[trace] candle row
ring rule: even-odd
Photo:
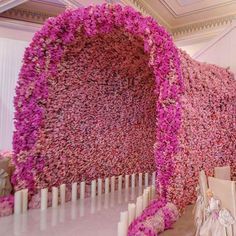
[[[120,214],[120,221],[118,224],[118,228],[117,235],[120,236],[127,236],[128,230],[129,225],[133,222],[134,219],[141,215],[143,211],[148,205],[153,198],[154,200],[155,194],[155,186],[153,185],[144,189],[143,194],[144,195],[140,196],[136,199],[136,204],[132,203],[128,204],[128,211],[122,212]]]
[[[28,207],[28,190],[26,189],[15,192],[14,201],[14,213],[18,214],[22,212],[26,212]],[[59,185],[59,191],[57,187],[52,187],[52,207],[55,208],[59,205],[59,201],[62,206],[65,202],[66,192],[66,184]],[[101,196],[103,192],[103,181],[100,177],[97,181],[93,180],[91,183],[91,198],[97,197],[95,195]],[[115,192],[116,177],[112,176],[111,178],[105,178],[105,194],[109,194],[109,192]],[[47,209],[48,205],[48,188],[43,188],[45,189],[41,189],[41,210]],[[72,183],[71,198],[72,202],[76,202],[78,198],[77,193],[78,195],[78,187],[77,183]],[[84,181],[80,183],[80,199],[85,199],[85,183]],[[130,185],[130,176],[125,174],[124,184],[125,190],[129,189]],[[118,178],[118,191],[122,191],[123,177],[121,174]],[[135,188],[136,184],[136,174],[131,174],[131,188]],[[138,186],[141,188],[143,185],[143,174],[139,172],[138,179]],[[144,177],[144,184],[147,188],[149,184],[149,174],[145,172]],[[154,171],[152,174],[152,185],[155,185],[155,178],[156,174]]]
[[[14,213],[16,214],[25,213],[27,211],[28,207],[28,189],[23,189],[19,191],[17,191],[15,192],[14,199]]]

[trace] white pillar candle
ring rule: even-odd
[[[111,192],[114,193],[115,191],[115,176],[112,176],[111,179]]]
[[[118,224],[118,228],[117,235],[120,236],[127,236],[127,234],[125,234],[125,226],[124,222],[119,222]]]
[[[23,214],[25,212],[27,212],[28,206],[28,189],[23,189],[22,192],[22,210]]]
[[[98,196],[101,196],[102,194],[102,180],[100,177],[98,180]]]
[[[125,175],[125,189],[127,190],[129,187],[129,175]]]
[[[57,208],[58,204],[58,188],[56,187],[52,187],[52,206],[53,208]]]
[[[126,212],[121,212],[120,215],[120,222],[123,222],[124,226],[124,232],[125,234],[123,235],[127,235],[128,227],[128,211],[124,211]]]
[[[152,175],[152,185],[154,185],[155,187],[156,182],[155,184],[156,176],[156,172],[153,172]]]
[[[143,197],[141,196],[139,196],[136,201],[136,217],[140,216],[142,212],[143,208]]]
[[[76,202],[77,200],[77,183],[72,183],[72,192],[71,192],[72,194],[71,198],[72,202]]]
[[[148,173],[145,173],[145,188],[148,187],[149,184],[148,181],[149,183],[148,178],[149,178]]]
[[[91,198],[95,198],[96,194],[96,180],[93,180],[91,183]]]
[[[155,197],[156,191],[155,186],[151,186],[151,199],[154,199]]]
[[[147,191],[144,191],[143,196],[143,211],[148,205],[148,195]]]
[[[80,183],[80,199],[84,199],[85,197],[85,182],[84,181]]]
[[[135,174],[136,173],[132,174],[131,179],[131,188],[135,188]]]
[[[142,173],[139,173],[139,188],[142,188],[142,180],[143,176],[142,178]]]
[[[109,178],[106,178],[105,181],[105,194],[108,194],[109,192]]]
[[[151,199],[150,198],[150,187],[148,187],[146,188],[147,200],[147,205],[148,205]]]
[[[122,190],[122,176],[121,174],[118,178],[118,191],[121,192]]]
[[[136,210],[136,206],[133,202],[132,204],[128,204],[128,217],[129,221],[128,219],[129,225],[130,225],[135,218]]]
[[[42,189],[41,190],[41,210],[46,210],[47,208],[48,194],[48,189],[46,188]]]
[[[22,199],[22,192],[20,191],[16,191],[14,195],[14,214],[19,214],[21,213]]]
[[[60,185],[60,203],[62,206],[65,202],[65,196],[66,186],[67,185],[64,184]]]

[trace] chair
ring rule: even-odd
[[[215,167],[214,170],[214,174],[215,178],[217,178],[225,180],[231,180],[230,166],[224,166],[222,167]]]
[[[221,207],[227,209],[231,214],[234,218],[236,221],[236,182],[234,181],[224,180],[216,178],[210,177],[208,177],[209,188],[210,188],[213,193],[214,197],[215,198],[219,199],[221,202]],[[230,236],[235,236],[236,234],[236,223],[235,223],[229,227],[226,228],[227,234],[225,235]]]
[[[200,191],[203,198],[205,207],[209,206],[208,205],[208,200],[207,193],[208,187],[207,178],[204,170],[201,170],[199,176],[199,181]]]

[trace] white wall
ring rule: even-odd
[[[228,28],[223,32],[215,39],[208,43],[208,45],[206,46],[200,51],[193,56],[193,58],[199,61],[211,63],[224,67],[230,67],[230,69],[235,75],[236,73],[236,42],[236,19],[229,28]]]
[[[24,41],[15,40],[6,38],[0,38],[0,149],[6,150],[7,149],[12,149],[12,136],[14,128],[13,117],[14,119],[14,112],[13,99],[15,92],[15,88],[24,52],[25,48],[28,44],[28,42]]]

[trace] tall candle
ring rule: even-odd
[[[115,191],[115,176],[112,176],[111,179],[111,192],[114,193]]]
[[[122,190],[122,176],[121,174],[118,178],[118,191],[121,192]]]
[[[151,199],[154,199],[155,197],[156,191],[155,186],[151,186]]]
[[[148,173],[145,173],[145,187],[148,187],[149,183],[148,182]]]
[[[96,180],[93,180],[91,183],[91,197],[94,198],[95,198],[96,194]]]
[[[27,211],[28,207],[28,189],[23,189],[22,192],[22,211],[23,213]]]
[[[80,199],[84,199],[85,197],[85,182],[84,181],[80,183]]]
[[[102,194],[102,180],[100,177],[98,180],[98,196],[101,196]]]
[[[108,194],[109,192],[109,178],[106,178],[105,181],[105,194]]]
[[[124,226],[124,231],[126,236],[127,235],[128,227],[128,211],[124,211],[126,212],[121,212],[120,215],[120,222],[123,222]]]
[[[140,216],[142,212],[143,208],[143,197],[141,196],[139,196],[136,201],[136,217]]]
[[[118,224],[118,228],[117,235],[120,236],[126,236],[125,233],[125,226],[124,222],[119,222]]]
[[[129,225],[130,225],[135,218],[136,212],[136,205],[132,203],[133,204],[128,204],[128,218],[129,220],[128,219]]]
[[[156,172],[153,172],[152,175],[152,185],[155,186],[156,182],[155,184],[156,176]]]
[[[76,202],[77,200],[77,183],[72,183],[72,193],[71,191],[72,197],[71,195],[72,202]]]
[[[58,188],[56,187],[52,187],[52,206],[53,208],[57,208],[58,204]]]
[[[65,196],[66,186],[67,185],[64,184],[60,185],[60,203],[62,206],[65,202]]]
[[[131,177],[131,188],[135,188],[135,173],[133,173]]]
[[[46,188],[42,189],[41,190],[41,210],[46,210],[47,208],[48,194],[48,189]]]
[[[142,180],[143,176],[142,178],[142,173],[139,173],[139,188],[142,188]]]
[[[143,211],[148,205],[148,195],[147,191],[144,191],[143,196]]]
[[[21,205],[22,199],[22,192],[20,191],[16,191],[14,195],[14,214],[19,214],[21,213],[21,209],[22,203]]]
[[[129,175],[125,175],[125,189],[128,189],[129,187]]]

